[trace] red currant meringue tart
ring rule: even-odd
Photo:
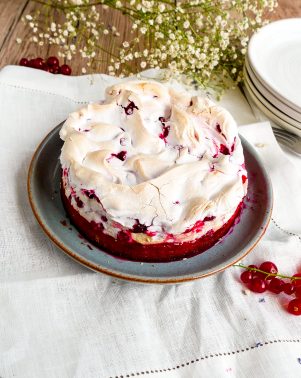
[[[177,92],[165,85],[152,81],[128,81],[107,88],[104,102],[91,104],[70,115],[60,131],[60,136],[64,143],[61,154],[62,176],[61,192],[64,205],[72,222],[86,238],[109,253],[127,259],[137,261],[168,262],[195,255],[208,249],[227,233],[239,215],[247,188],[247,173],[245,168],[243,151],[236,124],[230,113],[207,98],[192,96],[185,92]]]

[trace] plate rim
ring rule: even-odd
[[[250,96],[252,100],[262,113],[264,113],[266,117],[276,124],[279,127],[281,127],[290,132],[299,136],[301,136],[301,129],[298,128],[290,124],[276,115],[261,102],[254,93],[252,89],[249,85],[247,81],[244,84],[246,90]]]
[[[273,93],[272,93],[270,89],[264,85],[256,75],[246,56],[245,63],[246,71],[249,77],[258,91],[267,101],[273,105],[276,104],[275,107],[277,110],[291,118],[301,124],[301,112],[297,112],[294,108],[285,103],[280,99]]]
[[[255,33],[251,37],[248,45],[247,54],[250,64],[257,75],[275,95],[277,97],[283,102],[287,105],[295,110],[300,113],[301,111],[301,106],[293,102],[287,98],[282,95],[273,84],[267,81],[264,74],[258,69],[254,63],[253,46],[265,31],[267,29],[272,28],[276,28],[280,24],[300,23],[301,26],[301,17],[292,17],[294,18],[279,19],[281,20],[274,21],[262,27]]]
[[[261,103],[261,104],[278,118],[285,122],[289,125],[301,131],[301,122],[299,122],[278,109],[265,98],[257,88],[253,82],[252,81],[251,77],[248,72],[246,66],[243,69],[245,81],[245,83],[252,91],[252,92]]]
[[[250,143],[246,141],[246,139],[240,135],[241,139],[248,144],[248,148],[255,153],[256,159],[260,161],[264,176],[269,184],[268,189],[270,196],[270,206],[266,215],[265,220],[258,232],[256,238],[242,255],[238,258],[223,266],[206,273],[192,274],[189,276],[183,276],[176,278],[172,277],[170,278],[142,277],[131,274],[127,274],[115,271],[96,264],[74,253],[71,248],[63,244],[57,239],[55,234],[42,220],[33,197],[32,184],[34,168],[38,160],[37,158],[50,135],[55,133],[58,128],[61,127],[64,122],[61,123],[49,131],[45,137],[41,141],[38,145],[31,159],[29,166],[27,178],[27,192],[30,205],[34,216],[43,231],[52,242],[63,252],[78,263],[96,272],[105,274],[105,275],[122,280],[138,283],[147,284],[177,284],[194,281],[198,279],[204,278],[221,272],[232,266],[249,254],[252,251],[262,238],[268,228],[272,215],[274,198],[271,180],[256,151]]]

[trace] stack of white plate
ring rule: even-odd
[[[244,70],[244,79],[246,92],[260,110],[277,125],[301,136],[301,18],[292,18],[271,23],[265,26],[252,36],[248,48]]]

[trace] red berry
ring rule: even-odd
[[[266,280],[267,279],[267,275],[266,274],[261,272],[256,272],[255,270],[254,275],[255,276],[264,280]]]
[[[293,284],[288,282],[289,283],[285,283],[283,286],[282,290],[285,294],[290,295],[291,295],[295,292],[295,288]]]
[[[248,284],[246,283],[250,283],[253,277],[253,273],[250,271],[245,271],[241,274],[240,278],[242,282]]]
[[[23,58],[22,58],[19,63],[20,66],[27,66],[29,61],[27,60],[29,59]]]
[[[45,64],[44,64],[42,68],[42,70],[47,71],[45,72],[50,72],[50,67]]]
[[[301,298],[301,286],[300,286],[295,287],[294,285],[295,291],[294,292],[296,297]]]
[[[45,62],[42,58],[38,57],[39,58],[34,59],[34,64],[35,68],[39,69],[43,69],[42,68],[45,63]]]
[[[261,279],[262,278],[254,277],[250,283],[250,290],[251,290],[258,293],[264,293],[262,292],[266,291],[266,284],[265,280]]]
[[[273,293],[278,294],[283,290],[284,282],[284,281],[275,277],[273,277],[270,282],[268,286],[268,289],[273,292]]]
[[[54,74],[58,74],[60,71],[60,67],[55,65],[51,67],[52,70]]]
[[[273,262],[269,261],[265,261],[260,265],[259,269],[265,272],[273,274],[277,274],[278,273],[278,269],[276,265]],[[268,279],[271,279],[269,276]]]
[[[294,280],[292,280],[292,284],[293,283],[295,287],[297,287],[301,286],[301,278],[301,273],[298,273],[292,276],[293,277],[299,277],[300,279]]]
[[[35,68],[35,59],[30,59],[28,62],[28,67]]]
[[[60,69],[60,73],[64,75],[71,75],[71,71],[72,73],[70,66],[65,64],[61,66]]]
[[[29,62],[29,66],[33,68],[40,69],[42,68],[43,64],[43,60],[40,58],[36,58],[38,59],[31,59]]]
[[[54,71],[53,67],[48,67],[48,72],[52,73],[53,75]]]
[[[54,56],[50,56],[47,60],[47,65],[52,66],[59,66],[59,62],[58,58]]]
[[[288,312],[294,315],[301,315],[301,300],[300,298],[296,298],[289,302],[288,307]]]

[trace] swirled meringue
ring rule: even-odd
[[[115,238],[120,230],[128,230],[135,241],[141,244],[191,241],[201,237],[211,230],[216,231],[231,218],[247,191],[247,174],[244,164],[243,152],[236,124],[229,112],[206,98],[190,95],[186,92],[177,92],[165,85],[152,81],[128,81],[107,88],[104,102],[91,104],[69,115],[60,132],[60,136],[64,143],[61,153],[60,159],[63,170],[62,180],[65,193],[78,213],[88,221],[100,224],[105,233]]]

